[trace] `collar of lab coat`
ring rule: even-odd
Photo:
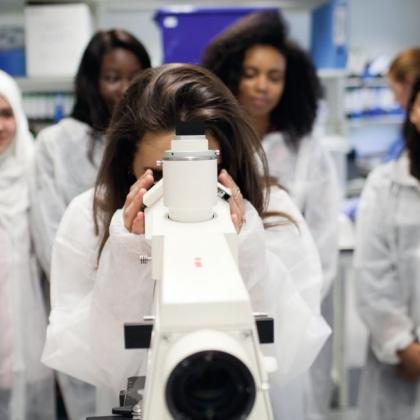
[[[402,185],[415,187],[420,190],[420,182],[414,177],[410,174],[409,169],[409,162],[408,155],[405,150],[400,157],[394,163],[393,180],[397,183]]]

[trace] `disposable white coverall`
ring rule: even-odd
[[[123,322],[138,322],[151,313],[153,286],[149,265],[141,265],[138,261],[139,255],[150,255],[150,246],[145,242],[144,235],[130,234],[124,227],[121,209],[114,214],[110,228],[110,236],[104,248],[97,268],[98,239],[95,235],[92,211],[93,192],[89,191],[79,196],[70,204],[61,223],[54,246],[51,277],[52,287],[52,309],[43,356],[43,363],[98,386],[110,387],[116,392],[126,387],[126,378],[144,372],[146,351],[140,350],[125,351],[123,341]],[[262,221],[253,207],[246,202],[246,221],[239,235],[239,252],[240,270],[251,297],[254,310],[267,312],[275,318],[275,346],[263,346],[267,352],[274,352],[280,368],[272,379],[272,391],[274,411],[278,412],[276,395],[281,391],[281,387],[297,375],[307,370],[319,351],[329,333],[328,327],[320,314],[319,301],[322,278],[319,260],[313,241],[300,214],[285,192],[277,188],[272,191],[269,209],[287,212],[298,224],[287,223],[264,230]]]
[[[49,278],[53,242],[61,219],[67,206],[74,197],[93,187],[104,148],[104,139],[100,138],[96,140],[93,150],[92,161],[89,157],[89,151],[92,143],[93,129],[88,125],[73,118],[65,118],[57,124],[46,128],[39,133],[36,139],[36,145],[31,187],[32,202],[31,209],[31,221],[35,239],[35,245],[38,258],[45,273]]]
[[[419,381],[408,382],[399,378],[396,374],[396,366],[399,360],[396,352],[420,338],[420,182],[408,173],[408,156],[404,153],[398,160],[379,167],[371,173],[364,188],[359,206],[357,220],[357,237],[355,258],[354,262],[358,310],[369,331],[369,349],[365,368],[363,372],[359,399],[361,420],[420,420],[420,398]]]
[[[34,163],[31,179],[31,228],[33,233],[36,253],[39,261],[45,274],[49,277],[53,242],[61,219],[67,206],[74,197],[91,188],[94,184],[104,148],[104,138],[98,138],[95,142],[92,157],[88,157],[91,146],[93,133],[92,127],[73,118],[65,118],[58,123],[41,131],[37,136]],[[58,380],[70,420],[79,420],[94,412],[95,400],[95,393],[93,387],[59,373]]]
[[[284,135],[279,132],[273,132],[264,137],[262,144],[267,156],[270,175],[276,178],[287,190],[303,215],[317,247],[321,260],[323,275],[322,300],[321,312],[329,324],[333,324],[333,302],[331,286],[336,273],[338,254],[338,221],[340,193],[336,170],[328,153],[324,148],[317,137],[309,136],[302,138],[297,149],[293,148],[285,139]],[[330,375],[332,364],[332,338],[330,337],[312,366],[308,378],[300,378],[306,382],[305,403],[303,403],[303,395],[299,397],[303,384],[295,383],[295,404],[301,398],[300,406],[304,405],[306,420],[324,420],[327,414],[332,392],[332,381]],[[285,415],[296,420],[302,419],[304,414],[299,414],[297,405],[292,411],[293,406],[289,401],[290,412]],[[292,394],[284,396],[289,400]]]
[[[303,215],[317,247],[321,260],[323,275],[322,297],[326,296],[336,275],[338,252],[338,221],[340,194],[336,171],[330,156],[316,137],[304,137],[296,150],[288,143],[280,132],[273,132],[264,137],[262,144],[267,156],[270,175],[276,178],[282,186],[286,188],[295,203]]]
[[[19,90],[12,78],[0,70],[0,96],[6,100],[12,109],[16,125],[16,134],[10,145],[0,156],[0,420],[54,420],[54,385],[52,371],[41,363],[40,359],[46,332],[46,315],[40,287],[39,278],[31,243],[28,219],[29,201],[28,176],[28,167],[33,155],[33,140],[28,128],[27,121],[23,111]]]

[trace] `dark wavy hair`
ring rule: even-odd
[[[288,142],[297,147],[301,138],[308,134],[312,131],[318,108],[318,101],[322,95],[322,87],[315,68],[308,54],[294,42],[288,38],[288,27],[279,12],[271,11],[257,12],[246,16],[229,27],[209,44],[204,53],[202,61],[202,65],[215,73],[228,87],[234,95],[238,95],[239,84],[243,71],[243,62],[247,50],[256,45],[270,46],[278,50],[286,59],[285,87],[280,101],[270,115],[271,131],[283,131]]]
[[[405,144],[408,154],[409,159],[410,171],[411,175],[420,181],[420,134],[416,127],[410,120],[410,115],[413,108],[415,104],[417,96],[420,94],[420,78],[419,76],[413,86],[409,102],[406,116],[405,121],[403,127],[403,135],[405,140]]]
[[[131,52],[136,56],[143,69],[151,67],[150,57],[142,43],[129,33],[120,29],[113,29],[105,31],[98,31],[91,39],[83,53],[75,79],[75,102],[71,113],[71,117],[87,124],[92,128],[91,144],[89,151],[89,158],[92,159],[95,142],[106,129],[109,124],[111,116],[108,108],[99,91],[99,78],[102,59],[104,55],[116,48],[121,48]]]
[[[71,116],[76,119],[85,123],[97,130],[102,131],[106,129],[110,120],[110,115],[109,110],[99,92],[99,79],[102,57],[112,50],[117,48],[121,48],[132,52],[138,59],[143,69],[151,67],[151,63],[150,58],[144,46],[131,34],[123,30],[117,30],[113,29],[108,31],[99,31],[92,37],[83,54],[75,79],[75,102]]]
[[[156,133],[175,130],[176,123],[180,121],[194,121],[203,122],[206,128],[219,142],[221,155],[221,166],[227,170],[239,187],[244,197],[251,202],[260,215],[264,214],[269,194],[266,159],[257,135],[233,96],[225,86],[210,72],[200,67],[191,65],[171,64],[144,71],[134,80],[115,109],[107,134],[107,144],[95,186],[94,215],[96,231],[101,237],[99,257],[109,235],[109,228],[112,216],[117,209],[122,208],[131,186],[136,180],[132,170],[136,151],[146,132]],[[262,165],[262,174],[257,162],[257,155]]]

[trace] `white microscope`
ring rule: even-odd
[[[162,161],[163,178],[144,196],[145,212],[145,237],[151,244],[152,277],[155,283],[153,323],[138,325],[126,325],[126,348],[149,347],[143,407],[136,405],[132,415],[145,420],[272,420],[273,416],[269,396],[268,372],[273,370],[275,363],[262,356],[259,343],[273,342],[273,322],[271,318],[253,315],[249,296],[238,268],[237,234],[231,219],[228,201],[230,192],[217,182],[217,167],[218,151],[208,150],[208,142],[204,134],[204,126],[196,123],[177,124],[176,135]]]

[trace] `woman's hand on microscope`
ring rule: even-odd
[[[130,188],[129,192],[127,195],[123,210],[123,215],[124,225],[127,230],[133,233],[140,234],[144,234],[144,223],[143,198],[148,189],[154,184],[154,180],[152,170],[148,169]]]
[[[416,381],[420,376],[420,343],[417,342],[413,342],[403,349],[398,352],[398,356],[400,360],[400,364],[397,366],[397,372],[399,376],[403,379],[410,381]]]
[[[237,233],[239,233],[242,227],[246,220],[245,217],[245,203],[241,192],[239,188],[236,184],[233,179],[226,170],[222,169],[219,174],[218,181],[223,185],[231,190],[232,195],[229,201],[231,217]]]

